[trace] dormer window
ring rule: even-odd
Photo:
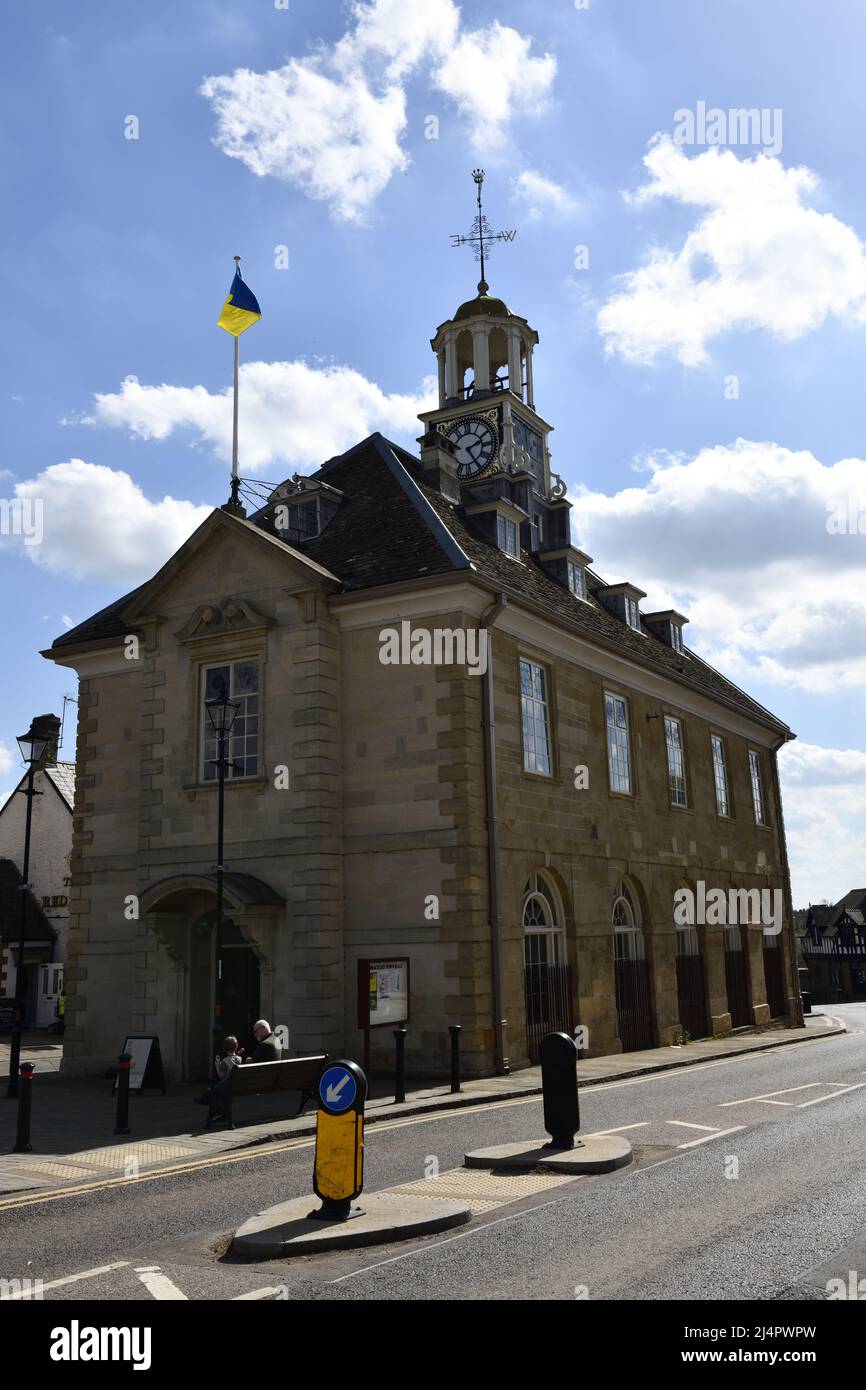
[[[643,615],[643,621],[646,628],[659,640],[672,649],[676,653],[684,655],[683,632],[683,626],[689,620],[683,615],[673,610],[666,610]]]
[[[571,593],[576,597],[585,600],[586,598],[586,584],[584,567],[570,560],[567,563],[568,586]]]
[[[288,540],[304,540],[319,534],[319,511],[317,499],[303,503],[288,503],[284,505],[285,525],[279,528],[284,538]]]
[[[500,513],[497,516],[497,543],[500,550],[514,559],[518,557],[518,535],[516,523]]]
[[[592,556],[574,546],[569,545],[554,549],[542,550],[538,557],[543,568],[575,597],[587,601],[586,569],[592,562]]]
[[[274,530],[279,537],[291,545],[300,543],[320,535],[338,510],[343,493],[320,480],[295,474],[292,478],[279,485],[268,498]]]
[[[641,623],[640,600],[646,596],[645,592],[628,582],[606,585],[596,591],[597,596],[604,605],[622,621],[633,630],[644,635]]]
[[[472,487],[470,492],[479,499],[464,506],[464,513],[471,521],[472,525],[489,544],[493,545],[510,558],[521,561],[521,539],[530,548],[531,519],[525,510],[502,494],[503,483],[501,479],[487,479]],[[464,496],[470,489],[465,488]]]

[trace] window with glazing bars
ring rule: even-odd
[[[550,735],[546,677],[542,666],[525,659],[520,659],[520,683],[524,770],[545,775],[551,775]]]
[[[498,547],[506,554],[516,558],[518,553],[517,540],[517,528],[515,522],[497,514],[497,529]]]
[[[568,577],[568,582],[570,590],[576,597],[583,599],[586,597],[585,576],[582,566],[578,565],[571,561],[567,561]]]
[[[248,659],[205,668],[203,701],[228,697],[239,706],[227,741],[226,754],[228,762],[226,778],[253,777],[258,773],[259,724],[259,664],[257,659]],[[217,753],[217,740],[210,723],[206,709],[202,707],[201,714],[203,733],[203,780],[215,780],[218,775],[216,763]]]
[[[711,735],[711,741],[714,783],[717,813],[721,816],[729,816],[730,812],[725,747],[722,738],[716,735]]]
[[[669,778],[670,799],[673,806],[686,807],[687,803],[685,764],[685,755],[681,722],[673,717],[665,716],[664,722]]]
[[[762,782],[760,760],[759,754],[754,750],[749,750],[749,763],[755,818],[757,824],[763,825],[767,823]]]
[[[610,784],[612,790],[630,794],[632,789],[631,783],[629,730],[627,705],[623,698],[605,693],[605,708]]]

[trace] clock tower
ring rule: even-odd
[[[513,240],[515,232],[493,233],[481,210],[482,169],[473,173],[477,189],[478,211],[471,235],[453,237],[454,245],[473,244],[482,268],[476,296],[461,305],[452,318],[441,324],[430,343],[438,361],[438,408],[419,415],[426,432],[422,439],[422,451],[431,449],[437,437],[443,437],[454,456],[462,501],[469,506],[484,496],[510,496],[529,522],[529,528],[521,527],[523,543],[533,550],[541,549],[546,541],[561,537],[562,526],[549,512],[569,507],[564,501],[565,485],[551,472],[548,439],[552,426],[536,412],[534,391],[533,352],[539,340],[537,332],[501,300],[491,295],[484,273],[491,242]],[[495,488],[478,485],[497,483]]]

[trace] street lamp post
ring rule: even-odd
[[[224,893],[223,881],[224,873],[224,796],[226,771],[230,761],[226,756],[226,748],[240,704],[231,700],[227,694],[205,701],[206,712],[217,741],[216,759],[212,760],[217,766],[218,786],[217,866],[216,947],[218,954],[222,930]],[[214,1043],[218,1051],[218,1034],[216,1008],[214,1018]]]
[[[20,927],[15,989],[15,1013],[11,1043],[9,1077],[7,1088],[7,1098],[17,1099],[19,1091],[19,1066],[25,1002],[23,995],[25,947],[29,886],[28,882],[30,853],[33,797],[42,794],[34,790],[34,776],[38,764],[45,754],[49,741],[35,726],[33,721],[28,732],[17,739],[23,760],[28,766],[27,785],[22,791],[27,799],[23,868],[20,891]]]

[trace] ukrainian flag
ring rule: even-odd
[[[230,291],[216,324],[237,338],[261,317],[260,307],[255,297],[241,277],[239,270],[236,270]]]

